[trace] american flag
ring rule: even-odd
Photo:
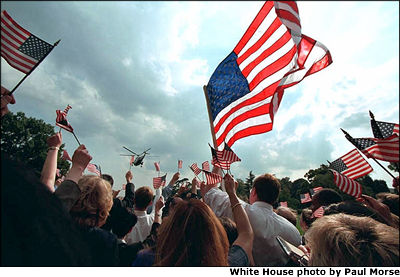
[[[319,218],[323,216],[324,214],[324,207],[322,206],[320,207],[313,212],[312,217],[317,218]]]
[[[339,189],[345,193],[355,197],[356,198],[360,197],[362,193],[362,189],[361,185],[357,182],[345,176],[334,170],[330,169],[334,176],[334,182],[339,188]]]
[[[201,169],[197,166],[197,163],[193,163],[190,167],[192,171],[193,171],[196,176],[201,173]]]
[[[68,110],[72,108],[70,105],[66,105],[68,106],[63,110],[65,111],[57,110],[56,111],[57,116],[56,119],[56,125],[70,132],[73,132],[73,130],[72,126],[68,123],[67,116]]]
[[[62,153],[61,159],[65,160],[72,161],[72,160],[67,151],[65,150],[63,150],[63,155]]]
[[[202,169],[206,171],[210,171],[210,165],[208,161],[204,161],[202,164]]]
[[[306,194],[300,194],[300,197],[301,203],[305,203],[313,201],[312,200],[312,198],[311,198],[309,193],[304,193]]]
[[[399,136],[395,134],[391,135],[391,136],[384,139],[372,138],[353,138],[346,134],[346,138],[351,142],[368,158],[373,158],[389,162],[399,162]]]
[[[1,11],[1,55],[11,66],[20,71],[27,74],[51,51],[54,46],[35,36],[17,24],[5,10]]]
[[[154,177],[153,180],[153,186],[156,190],[157,189],[161,186],[164,186],[166,182],[166,173],[164,176],[158,177]]]
[[[288,207],[287,201],[283,201],[285,202],[279,202],[279,206],[284,207]]]
[[[353,150],[332,162],[328,167],[354,180],[363,176],[373,171],[372,167],[369,164],[362,156],[357,149],[353,149]]]
[[[101,175],[100,168],[99,166],[95,164],[90,163],[88,164],[86,169],[90,172],[97,174],[99,176]]]
[[[178,169],[181,169],[182,167],[183,161],[182,160],[178,160]]]
[[[222,176],[221,176],[218,174],[206,171],[203,170],[204,174],[205,172],[206,180],[208,185],[216,184],[222,182]]]
[[[238,140],[244,137],[267,132],[272,130],[274,115],[277,111],[283,95],[284,89],[296,84],[306,77],[321,70],[333,62],[328,49],[320,43],[302,34],[297,4],[291,1],[266,1],[245,33],[232,52],[220,63],[211,77],[206,88],[206,93],[212,118],[218,149],[225,140],[230,147]]]
[[[310,191],[310,195],[312,196],[317,192],[323,189],[324,188],[320,186],[320,187],[311,188]]]
[[[132,166],[134,162],[135,158],[135,157],[133,154],[130,159],[130,166]]]
[[[399,135],[399,124],[391,123],[386,122],[376,121],[373,119],[371,119],[371,125],[374,137],[382,139],[387,138],[393,135],[393,134],[397,134],[398,137]]]
[[[154,164],[156,171],[160,171],[160,167],[158,162],[154,162]]]
[[[235,154],[229,146],[225,143],[224,148],[223,150],[217,150],[210,146],[212,155],[212,159],[211,163],[215,166],[219,167],[223,169],[230,169],[230,165],[234,162],[241,161],[239,157]]]

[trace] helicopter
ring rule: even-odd
[[[122,146],[123,148],[132,153],[133,154],[120,154],[120,156],[129,156],[134,157],[134,154],[136,157],[132,164],[135,166],[139,166],[139,164],[142,168],[144,160],[144,159],[146,155],[151,154],[148,152],[151,148],[148,149],[144,151],[140,154],[138,154],[136,153],[124,146]],[[153,156],[151,157],[155,157],[157,156]]]

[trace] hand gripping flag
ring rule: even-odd
[[[197,166],[197,163],[193,163],[190,167],[192,171],[193,171],[196,176],[200,174],[201,173],[201,169]]]
[[[99,176],[101,175],[99,166],[98,166],[95,164],[90,163],[88,164],[86,169],[91,172],[94,173]]]
[[[164,176],[158,177],[154,177],[153,180],[153,187],[156,189],[160,188],[160,186],[164,186],[166,182],[166,173]]]
[[[4,9],[1,13],[1,55],[7,62],[10,65],[16,69],[26,74],[30,73],[35,66],[40,63],[53,48],[54,46],[35,36],[17,24]]]
[[[312,200],[312,198],[311,198],[309,193],[304,193],[306,194],[300,194],[300,199],[302,204],[304,203],[311,202]]]
[[[202,164],[202,169],[206,171],[210,171],[210,166],[208,161],[204,161]]]
[[[346,176],[341,174],[334,170],[330,169],[334,176],[334,182],[339,188],[339,189],[345,193],[355,197],[355,198],[359,198],[360,197],[362,193],[362,189],[361,185],[357,182],[351,179]]]
[[[329,164],[329,168],[330,168],[354,180],[368,174],[373,171],[372,167],[369,164],[360,154],[357,149],[353,149],[353,150],[344,155],[338,159]]]
[[[324,45],[301,33],[301,27],[297,4],[291,1],[266,1],[243,36],[234,49],[218,66],[212,75],[206,88],[206,94],[218,149],[225,140],[230,147],[235,141],[248,136],[264,133],[272,130],[274,116],[277,111],[283,95],[284,89],[298,83],[306,77],[323,69],[333,62],[328,49]]]
[[[61,159],[65,160],[72,161],[72,160],[67,151],[65,150],[63,150],[63,155],[62,153]]]
[[[72,133],[73,133],[73,129],[71,125],[68,123],[67,116],[68,110],[72,108],[70,105],[66,105],[68,106],[63,110],[65,111],[57,110],[56,111],[57,116],[56,119],[56,125]]]
[[[320,207],[313,212],[312,217],[313,218],[319,218],[323,216],[324,214],[324,207],[322,206]]]

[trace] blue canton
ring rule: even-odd
[[[237,55],[233,52],[227,56],[218,66],[211,77],[207,86],[209,101],[213,119],[214,120],[220,111],[233,102],[242,97],[250,92],[249,87],[247,80],[243,75],[237,63]]]
[[[31,35],[19,48],[18,50],[23,53],[39,61],[53,48],[53,46],[37,37],[33,35]]]

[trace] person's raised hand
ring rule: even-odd
[[[173,184],[174,183],[179,180],[180,176],[180,174],[181,173],[177,172],[173,175],[172,180]]]
[[[155,211],[156,213],[161,210],[162,206],[163,207],[165,203],[164,204],[164,199],[162,195],[161,195],[159,199],[157,201],[155,205]]]
[[[213,185],[206,184],[206,182],[202,181],[200,184],[200,189],[202,197],[204,197],[208,191],[215,187],[217,187],[217,184],[213,184]]]
[[[92,159],[92,158],[88,152],[88,151],[85,146],[85,145],[82,144],[76,149],[72,157],[72,167],[76,167],[83,171],[85,170],[88,164]]]
[[[1,117],[2,117],[9,112],[7,104],[14,104],[16,103],[15,99],[13,95],[9,95],[10,91],[2,86],[1,87]]]
[[[125,176],[127,183],[131,183],[132,181],[133,176],[131,171],[129,170],[126,174]]]
[[[192,180],[192,187],[200,188],[198,187],[200,186],[198,181],[197,178],[198,177],[194,177]]]
[[[224,177],[224,181],[226,192],[229,194],[236,194],[236,186],[235,181],[231,175],[227,173]]]
[[[60,147],[62,143],[62,136],[61,132],[58,132],[48,138],[47,141],[47,145],[50,147]]]
[[[391,214],[390,210],[388,206],[380,202],[374,198],[370,196],[362,194],[361,196],[364,200],[363,203],[365,204],[369,207],[375,210],[382,216],[386,219],[389,220],[391,220]]]

